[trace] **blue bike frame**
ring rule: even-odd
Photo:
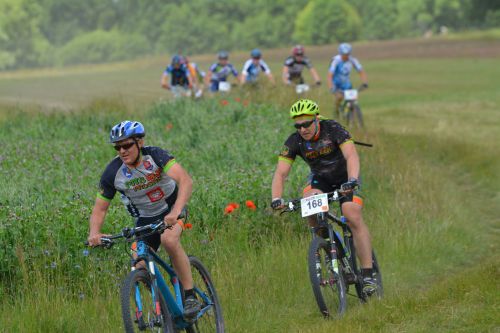
[[[184,329],[192,324],[184,320],[183,315],[183,305],[181,293],[181,284],[173,268],[162,260],[157,254],[149,250],[148,245],[143,241],[137,241],[137,248],[136,252],[138,257],[134,262],[143,260],[147,264],[148,270],[152,278],[152,293],[155,308],[158,309],[159,300],[157,295],[155,294],[155,290],[159,290],[163,297],[177,329]],[[201,309],[196,318],[196,320],[202,316],[214,305],[209,297],[195,285],[194,289],[195,293],[202,299],[202,303],[207,305]],[[173,296],[170,289],[162,275],[158,265],[166,271],[170,278],[170,282],[173,287],[174,293]],[[138,287],[136,293],[135,298],[138,311],[142,313],[142,304]],[[132,265],[132,271],[136,268]]]

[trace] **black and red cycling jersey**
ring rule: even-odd
[[[282,150],[279,156],[279,160],[292,164],[298,155],[309,165],[312,174],[327,179],[332,183],[337,183],[343,180],[347,180],[347,164],[340,147],[349,142],[353,142],[350,133],[340,124],[333,120],[319,120],[319,133],[314,140],[309,141],[302,138],[298,132],[293,133],[286,141]]]
[[[285,60],[284,65],[284,66],[288,67],[288,75],[289,75],[288,79],[293,82],[299,84],[305,83],[304,82],[302,75],[303,67],[312,68],[312,64],[310,60],[306,57],[304,56],[301,61],[298,61],[294,56],[290,56]]]

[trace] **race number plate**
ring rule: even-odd
[[[226,92],[230,91],[231,87],[231,84],[228,82],[223,81],[219,82],[219,91]]]
[[[306,217],[312,215],[322,212],[326,212],[329,210],[328,201],[328,195],[325,193],[319,194],[301,199],[301,207],[302,217]]]
[[[347,100],[356,100],[358,97],[358,91],[355,89],[351,89],[349,90],[345,90],[344,93],[344,98]]]
[[[309,85],[305,84],[299,84],[297,85],[296,86],[296,93],[299,94],[309,91]]]

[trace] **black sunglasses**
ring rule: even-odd
[[[299,129],[303,127],[303,128],[307,128],[316,120],[314,119],[312,120],[301,123],[295,123],[294,126],[296,129]]]
[[[116,151],[120,151],[123,147],[124,150],[127,150],[131,148],[135,143],[136,142],[131,142],[121,145],[114,145],[113,147]]]

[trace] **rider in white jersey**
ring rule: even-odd
[[[262,52],[258,49],[253,49],[251,52],[251,59],[247,60],[244,65],[242,71],[240,81],[241,79],[241,84],[248,83],[255,83],[260,73],[263,72],[265,73],[271,83],[274,84],[274,78],[269,67],[262,59]]]
[[[346,43],[341,43],[338,48],[339,54],[332,58],[328,73],[328,83],[330,91],[335,94],[335,111],[338,118],[339,114],[339,108],[343,98],[343,92],[348,89],[352,89],[352,84],[350,80],[350,75],[353,68],[359,73],[362,83],[362,88],[368,88],[368,81],[367,76],[360,62],[355,58],[351,56],[352,46]]]

